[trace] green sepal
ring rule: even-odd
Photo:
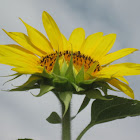
[[[21,76],[23,74],[20,74],[15,77],[7,81],[2,85],[4,85],[9,82],[14,80]]]
[[[96,68],[98,64],[98,62],[94,62],[91,66],[85,73],[85,78],[88,79],[92,78],[91,74],[93,73]]]
[[[67,79],[59,79],[55,78],[54,80],[53,78],[53,82],[56,86],[56,84],[63,84],[67,83]]]
[[[120,91],[113,88],[106,82],[100,81],[99,83],[99,81],[95,83],[94,87],[97,88],[95,87],[99,88],[104,92],[105,96],[109,95],[107,94],[108,90],[117,91],[118,92]]]
[[[19,75],[23,75],[19,73],[15,73],[13,74],[4,76],[0,76],[1,77],[7,77]]]
[[[76,76],[75,80],[77,84],[83,81],[84,81],[84,64],[81,68],[81,69],[77,75]]]
[[[60,73],[62,74],[60,75],[64,77],[68,68],[65,58],[63,56],[63,62]]]
[[[48,85],[43,82],[40,84],[40,93],[37,95],[32,94],[33,96],[38,97],[39,97],[47,93],[55,88],[56,87],[54,87],[50,85]]]
[[[43,72],[40,74],[39,75],[40,75],[44,77],[50,79],[54,77],[50,74],[48,73],[47,72],[45,68],[44,66]],[[38,75],[38,74],[37,74],[37,75]]]
[[[22,85],[17,87],[17,88],[9,90],[10,91],[24,91],[32,89],[39,88],[40,87],[38,83],[42,78],[38,76],[33,75],[31,76],[30,76],[28,80]]]
[[[57,75],[60,75],[60,71],[59,60],[59,54],[58,52],[57,56],[53,69],[53,73]]]
[[[65,107],[65,111],[63,113],[63,117],[64,117],[69,107],[70,102],[72,97],[72,92],[68,91],[63,92],[59,93],[59,97],[60,99],[63,103]]]
[[[77,93],[78,92],[83,91],[85,90],[83,88],[79,86],[74,83],[71,83],[75,89]]]
[[[67,78],[57,75],[53,74],[54,78],[52,82],[53,85],[56,89],[56,91],[65,91],[69,89],[67,89],[68,87],[68,82]]]
[[[53,73],[54,74],[52,74],[54,78],[53,81],[53,82],[62,83],[66,83],[67,82],[67,78],[59,75],[57,75]]]
[[[108,88],[103,86],[101,89],[103,91],[106,97],[108,95],[107,92],[108,92]]]
[[[102,91],[102,88],[104,88],[114,91],[118,91],[118,92],[120,91],[113,88],[106,82],[98,82],[96,83],[98,88],[99,86]]]
[[[105,81],[103,85],[108,89],[114,91],[118,92],[120,91],[113,88],[106,82]],[[103,87],[103,86],[102,85],[102,87]]]
[[[80,85],[87,85],[91,84],[96,81],[97,78],[95,78],[93,79],[85,80],[81,82],[80,81]]]
[[[48,118],[46,119],[49,123],[54,124],[60,124],[62,121],[60,117],[56,112],[52,112]]]
[[[65,77],[71,82],[75,82],[75,78],[73,70],[73,58],[71,54],[71,60],[70,58],[69,66],[66,72]]]
[[[77,114],[80,113],[84,108],[85,110],[86,105],[87,106],[90,101],[90,99],[85,96],[85,97],[77,113]]]
[[[93,89],[85,92],[87,98],[88,97],[90,99],[94,99],[107,100],[112,100],[110,99],[109,99],[102,95],[100,91],[97,89]]]

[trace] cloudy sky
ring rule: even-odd
[[[140,14],[140,2],[137,0],[100,0],[28,0],[21,1],[17,0],[6,0],[4,1],[0,0],[0,29],[4,28],[8,31],[18,32],[22,32],[26,33],[26,29],[18,18],[21,17],[25,21],[45,34],[42,23],[42,13],[44,10],[51,14],[57,23],[62,33],[68,38],[73,29],[80,27],[84,28],[87,36],[96,32],[104,32],[104,34],[115,33],[117,34],[116,42],[111,51],[115,51],[122,48],[132,47],[140,49]],[[46,117],[53,111],[60,112],[60,105],[56,98],[51,92],[40,98],[36,98],[31,95],[30,92],[8,92],[0,91],[0,140],[15,140],[18,138],[32,138],[36,140],[59,140],[61,137],[61,129],[60,125],[52,125],[45,121]],[[95,127],[90,129],[82,139],[83,140],[119,140],[126,140],[138,139],[140,136],[140,117],[136,117],[132,118],[128,117],[129,118],[114,121],[95,126]],[[77,136],[90,120],[90,105],[73,121],[72,128],[72,140],[75,140]],[[8,89],[12,87],[12,85],[19,85],[27,80],[27,76],[24,76],[14,81],[3,86],[3,83],[10,78],[4,77],[0,77],[0,89]],[[139,76],[127,77],[131,86],[135,93],[135,98],[140,100],[139,86],[140,84]],[[140,63],[140,51],[128,56],[116,62],[122,62],[127,61]],[[82,101],[83,97],[77,96],[73,96],[72,105],[72,114],[75,114]],[[10,39],[8,38],[2,30],[0,30],[0,44],[15,43]],[[9,66],[0,65],[0,76],[5,75],[12,74]],[[119,93],[121,97],[124,93]],[[33,93],[37,93],[37,91],[32,91]]]

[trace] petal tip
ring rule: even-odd
[[[104,33],[103,32],[99,32],[97,33],[103,36]]]
[[[24,25],[27,26],[27,23],[25,22],[19,17],[19,18]]]
[[[112,34],[112,35],[115,39],[117,36],[117,34],[113,33]]]
[[[134,94],[134,92],[130,97],[133,99],[135,99]]]
[[[5,29],[2,29],[6,34],[7,32]]]
[[[49,14],[45,11],[42,12],[42,17],[43,15],[47,15]]]
[[[109,36],[115,39],[117,36],[117,34],[113,33],[107,35],[109,35]]]
[[[24,22],[19,16],[18,18],[23,22]]]
[[[45,11],[43,11],[42,14],[47,12]]]

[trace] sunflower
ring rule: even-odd
[[[103,89],[104,86],[101,86],[103,83],[107,85],[106,87],[110,88],[109,85],[111,85],[123,92],[130,97],[134,99],[134,94],[127,81],[124,76],[136,75],[140,75],[140,64],[132,63],[127,63],[115,64],[109,65],[115,61],[138,50],[134,48],[126,48],[112,53],[108,53],[112,47],[114,43],[116,38],[116,34],[110,34],[103,36],[102,32],[95,33],[85,38],[85,32],[83,28],[78,28],[74,29],[70,36],[68,41],[60,31],[57,25],[53,19],[48,13],[44,11],[42,15],[43,24],[48,37],[48,39],[41,33],[37,30],[31,26],[26,23],[21,19],[27,30],[28,36],[23,33],[17,32],[8,32],[4,30],[5,33],[19,45],[10,44],[8,45],[0,45],[0,63],[8,65],[13,66],[12,70],[17,72],[18,75],[26,74],[30,74],[33,76],[40,76],[47,79],[51,79],[48,84],[52,86],[51,90],[55,88],[54,83],[64,84],[64,81],[74,86],[77,93],[81,91],[89,89],[88,85],[92,85],[95,89],[99,86]],[[61,89],[59,87],[57,90]],[[59,81],[58,83],[55,81]]]

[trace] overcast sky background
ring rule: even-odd
[[[0,28],[4,28],[8,31],[18,32],[22,32],[26,33],[26,30],[24,26],[18,18],[21,17],[26,22],[39,30],[44,34],[45,34],[42,23],[42,13],[44,10],[51,14],[55,20],[63,34],[68,38],[73,29],[80,27],[84,28],[87,36],[96,32],[103,32],[106,34],[113,33],[117,33],[117,39],[115,44],[111,51],[115,51],[123,48],[132,47],[140,49],[140,1],[138,0],[90,0],[26,0],[22,1],[16,0],[6,0],[4,1],[0,0]],[[51,92],[39,98],[34,97],[28,92],[8,92],[0,91],[0,140],[15,140],[19,138],[32,138],[35,140],[57,140],[61,139],[61,129],[60,125],[52,125],[45,121],[52,111],[57,111],[60,115],[60,106],[58,101],[54,95]],[[140,117],[135,117],[114,121],[98,125],[90,129],[81,140],[126,140],[139,139],[140,135]],[[83,112],[78,115],[76,119],[72,123],[72,140],[75,140],[78,135],[88,123],[90,120],[90,104]],[[139,91],[140,87],[140,76],[133,76],[128,78],[131,87],[134,91],[136,99],[140,100],[140,95]],[[15,85],[19,85],[27,80],[27,76],[24,76],[14,81],[3,86],[3,83],[10,78],[0,77],[0,89],[7,89],[12,88],[11,84]],[[72,105],[72,114],[74,115],[78,110],[84,96],[73,96]],[[135,62],[140,63],[140,52],[137,52],[116,62]],[[15,43],[0,29],[0,44],[9,44]],[[12,73],[9,66],[0,65],[0,75],[7,75]],[[116,93],[122,97],[123,93]],[[32,91],[32,93],[37,93],[37,91]]]

